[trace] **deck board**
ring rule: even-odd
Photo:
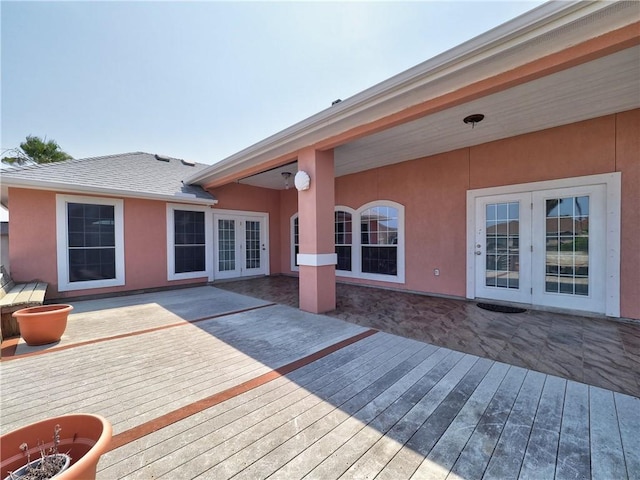
[[[527,370],[511,366],[502,382],[493,396],[487,408],[480,419],[472,435],[451,470],[455,478],[482,478],[488,464],[493,454],[509,414],[512,409],[518,393],[523,383]]]
[[[528,371],[522,386],[507,420],[483,478],[492,479],[514,479],[518,477],[525,451],[532,427],[544,383],[545,375],[537,372]]]
[[[562,413],[566,384],[566,380],[556,377],[546,377],[533,425],[529,438],[519,478],[523,480],[536,480],[540,478],[553,478],[557,459]]]
[[[411,478],[445,479],[471,435],[508,370],[508,365],[500,363],[493,363],[491,367],[475,390],[442,435],[433,448],[415,472]]]
[[[615,478],[620,480],[624,480],[628,478],[621,441],[613,392],[601,388],[591,387],[590,392],[590,416],[589,420],[590,430],[592,466],[592,478],[599,479]]]
[[[587,385],[569,381],[567,384],[559,444],[558,455],[559,460],[556,466],[556,478],[559,480],[591,477],[591,464],[589,438],[589,404],[588,399],[589,389]]]
[[[614,397],[616,405],[617,421],[620,431],[622,445],[622,449],[625,455],[625,461],[629,478],[640,477],[640,455],[633,452],[640,452],[640,421],[640,399],[615,392]]]

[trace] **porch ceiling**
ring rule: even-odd
[[[635,46],[572,68],[442,111],[421,118],[339,146],[335,150],[335,173],[337,177],[370,169],[554,127],[640,107],[640,46]],[[281,173],[287,171],[293,173],[297,172],[297,163],[287,165],[239,180],[239,183],[274,189],[285,189],[285,183]],[[484,121],[472,128],[461,120],[472,112],[485,114]]]

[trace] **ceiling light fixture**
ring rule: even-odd
[[[282,172],[281,174],[285,181],[285,189],[289,190],[289,180],[292,174],[289,172]]]
[[[473,125],[472,126],[472,130],[475,126],[475,125],[483,120],[485,116],[482,114],[471,114],[464,118],[463,121],[464,123]]]

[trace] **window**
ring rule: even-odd
[[[398,209],[386,206],[367,208],[360,214],[361,232],[361,268],[363,273],[396,276],[398,271]]]
[[[299,267],[297,261],[297,256],[299,252],[299,223],[298,214],[296,214],[291,217],[291,256],[291,271],[298,271]]]
[[[56,204],[58,283],[58,291],[64,291],[124,285],[123,201],[116,199],[63,195],[56,195]]]
[[[336,270],[348,272],[352,271],[352,245],[353,241],[352,228],[352,213],[340,209],[336,209],[335,214],[335,251],[337,255],[337,261]]]
[[[404,207],[400,204],[389,201],[379,201],[364,205],[357,211],[341,206],[335,208],[334,218],[335,250],[337,256],[336,275],[343,277],[359,278],[398,283],[404,283]],[[298,270],[296,259],[299,252],[299,228],[298,213],[291,217],[291,267],[294,272]]]
[[[168,280],[174,280],[207,277],[212,277],[213,239],[212,217],[206,207],[189,205],[167,204],[167,262]]]
[[[174,210],[174,225],[175,273],[198,272],[206,271],[205,262],[205,213],[183,210]]]

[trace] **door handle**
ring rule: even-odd
[[[482,252],[480,251],[475,251],[475,255],[479,255],[478,256],[482,254]]]

